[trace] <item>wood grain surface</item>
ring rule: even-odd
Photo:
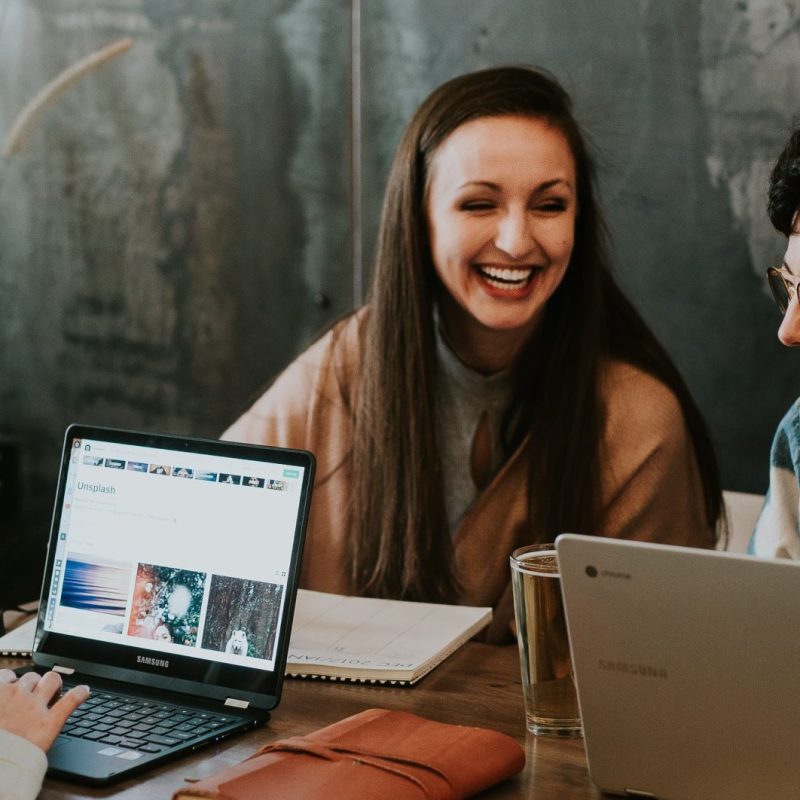
[[[368,708],[379,707],[409,711],[444,722],[489,727],[513,736],[525,749],[527,765],[520,775],[482,794],[482,799],[529,798],[572,800],[602,797],[589,780],[582,740],[564,740],[539,738],[526,734],[517,647],[501,648],[470,642],[413,687],[376,686],[296,679],[286,679],[280,705],[265,726],[110,787],[99,790],[46,779],[40,800],[66,800],[114,797],[129,800],[168,800],[187,778],[203,778],[241,761],[264,744],[275,739],[306,733]],[[25,662],[18,659],[0,659],[0,667],[15,666]]]

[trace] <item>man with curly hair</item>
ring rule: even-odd
[[[750,551],[759,556],[800,558],[800,411],[800,397],[792,405],[782,420],[775,435],[771,450],[769,491],[750,544]],[[786,346],[800,346],[800,301],[798,297],[798,284],[800,280],[800,124],[797,124],[774,167],[770,177],[768,211],[773,226],[787,237],[788,244],[781,267],[769,268],[768,276],[771,289],[783,317],[778,333],[779,340]]]

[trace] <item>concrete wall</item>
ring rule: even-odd
[[[557,75],[571,93],[579,119],[591,135],[600,157],[602,198],[614,239],[618,277],[680,366],[711,428],[727,488],[757,492],[766,490],[769,445],[775,426],[800,389],[798,354],[781,347],[774,335],[780,320],[763,276],[767,267],[779,263],[786,243],[771,227],[764,211],[767,174],[785,140],[791,117],[800,111],[800,6],[753,0],[673,0],[656,3],[644,0],[494,0],[466,4],[460,0],[364,0],[362,16],[363,80],[363,200],[366,253],[372,246],[383,181],[403,123],[434,86],[463,71],[499,63],[524,62],[544,66]]]
[[[163,0],[5,0],[0,14],[0,128],[4,132],[23,103],[61,69],[110,41],[131,35],[134,47],[77,84],[43,115],[19,154],[0,164],[0,426],[21,443],[30,507],[49,504],[62,429],[72,420],[216,435],[234,418],[261,384],[284,365],[323,324],[352,304],[349,235],[349,8],[345,0],[304,0],[300,2]]]
[[[21,445],[25,515],[41,521],[48,513],[61,432],[73,420],[214,435],[233,419],[262,385],[322,327],[360,298],[368,278],[383,184],[398,134],[420,100],[442,80],[475,67],[519,61],[545,65],[565,83],[601,156],[602,195],[613,233],[619,277],[682,368],[711,426],[728,488],[764,492],[770,434],[798,390],[797,354],[781,349],[774,336],[778,321],[762,273],[780,259],[783,242],[771,229],[764,213],[765,176],[783,141],[800,96],[800,13],[793,4],[758,0],[479,0],[4,0],[0,6],[0,136],[29,97],[67,65],[120,36],[134,37],[132,50],[81,81],[45,112],[18,154],[0,165],[0,431]]]

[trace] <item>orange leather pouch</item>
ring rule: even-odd
[[[178,791],[172,799],[200,797],[228,800],[315,800],[324,797],[366,800],[450,800],[469,797],[521,771],[525,763],[524,752],[517,742],[504,734],[487,729],[439,723],[410,713],[380,709],[369,709],[302,737],[294,737],[270,743],[241,764]]]

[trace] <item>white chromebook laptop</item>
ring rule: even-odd
[[[36,671],[60,671],[66,686],[87,683],[93,695],[72,715],[48,754],[50,776],[99,785],[114,781],[266,721],[280,699],[314,473],[314,458],[309,452],[182,437],[72,425],[66,432],[32,657]]]
[[[728,553],[565,534],[556,540],[590,776],[603,792],[664,800],[797,800],[800,791],[800,562],[764,560]]]

